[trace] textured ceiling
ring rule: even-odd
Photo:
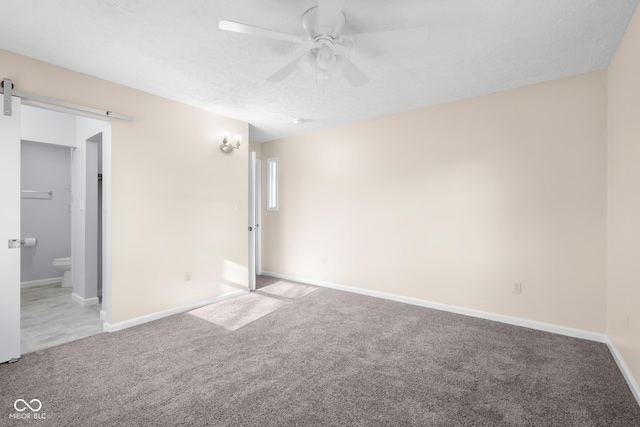
[[[421,40],[407,40],[404,45],[352,50],[350,59],[371,78],[369,84],[353,89],[344,79],[318,80],[299,70],[280,83],[269,83],[265,79],[304,51],[304,46],[222,31],[217,24],[222,18],[303,36],[301,17],[318,0],[170,0],[3,0],[0,18],[0,48],[15,52],[249,122],[251,139],[258,142],[456,100],[548,80],[607,68],[639,0],[347,0],[344,10],[347,22],[343,33],[348,34],[427,26],[430,34]],[[302,124],[292,122],[300,117]]]

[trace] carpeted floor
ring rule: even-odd
[[[25,355],[18,363],[0,365],[0,425],[26,425],[30,420],[10,418],[20,414],[36,415],[27,409],[20,413],[13,407],[17,399],[39,399],[43,408],[36,413],[47,418],[30,421],[41,426],[178,426],[314,426],[337,425],[374,426],[640,426],[640,409],[605,345],[469,317],[326,289],[279,287],[275,295],[258,290],[261,298],[273,298],[284,303],[232,331],[188,312],[115,333],[103,334]],[[236,307],[227,311],[238,317]]]
[[[267,286],[271,285],[281,280],[269,276],[259,275],[257,276],[256,277],[256,289],[260,289]]]

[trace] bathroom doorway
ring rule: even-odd
[[[21,314],[20,319],[21,355],[103,332],[103,323],[108,317],[108,281],[103,280],[109,269],[103,267],[103,260],[108,252],[103,249],[110,242],[104,238],[107,227],[103,227],[104,211],[110,207],[110,190],[103,189],[104,176],[108,170],[104,164],[104,153],[106,144],[110,148],[110,123],[96,119],[26,106],[22,106],[21,147],[21,235],[24,242],[21,252]]]

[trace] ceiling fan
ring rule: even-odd
[[[380,32],[343,35],[342,31],[346,21],[343,9],[346,0],[318,0],[318,5],[307,10],[302,17],[302,25],[306,33],[306,37],[288,34],[256,26],[225,20],[219,21],[219,28],[223,30],[295,43],[308,45],[308,50],[303,54],[270,76],[267,80],[273,82],[279,82],[283,80],[299,68],[309,71],[316,71],[317,76],[324,79],[342,75],[354,88],[367,83],[369,79],[346,55],[348,48],[356,44],[360,46],[371,46],[382,45],[399,46],[408,40],[426,36],[426,27],[421,27],[403,30],[396,30]]]

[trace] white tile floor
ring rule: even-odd
[[[103,332],[100,316],[101,304],[83,307],[71,299],[72,288],[61,288],[59,283],[40,287],[26,288],[21,290],[21,353],[24,354],[94,335],[98,334]]]

